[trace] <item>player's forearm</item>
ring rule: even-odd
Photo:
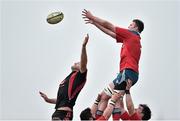
[[[91,108],[91,112],[93,116],[94,118],[96,113],[96,112],[98,108],[98,105],[97,104],[93,104]]]
[[[129,113],[131,116],[134,112],[135,111],[134,106],[131,95],[130,94],[129,92],[127,95],[126,93],[126,105]]]
[[[112,31],[99,24],[95,22],[93,24],[103,32],[108,35],[114,38],[116,38],[116,34]]]
[[[112,30],[111,29],[111,27],[114,25],[109,22],[103,19],[99,18],[95,16],[93,16],[92,19],[93,21],[99,24],[105,28],[108,29]]]
[[[52,98],[52,99],[49,98],[45,100],[47,103],[56,104],[57,99],[56,98]]]
[[[100,98],[97,98],[91,108],[91,112],[93,116],[94,118],[96,113],[96,112],[98,108],[98,105],[100,101]]]
[[[124,94],[121,95],[121,96],[116,102],[115,108],[119,108],[121,112],[122,115],[126,110],[124,108],[124,104],[123,100]]]
[[[113,24],[107,21],[102,19],[95,16],[93,16],[92,19],[95,23],[99,24],[105,28],[113,32],[115,32],[115,28]]]
[[[86,46],[82,45],[81,57],[80,61],[81,65],[81,70],[85,71],[86,69],[87,61],[87,57]]]

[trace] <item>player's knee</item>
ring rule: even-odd
[[[105,88],[104,87],[103,93],[104,97],[109,98],[113,95],[113,91],[109,85]],[[103,96],[102,95],[102,97],[103,97]]]
[[[101,99],[101,101],[108,101],[111,97],[104,92],[102,92]]]
[[[116,101],[116,102],[124,96],[125,91],[123,90],[114,90],[114,95],[113,93],[112,99]]]

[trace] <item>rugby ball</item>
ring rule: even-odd
[[[54,12],[50,13],[47,17],[47,22],[50,24],[56,24],[62,21],[64,17],[64,14],[63,13],[59,11],[60,12]]]

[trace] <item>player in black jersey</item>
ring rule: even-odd
[[[73,108],[75,104],[75,102],[81,90],[84,86],[86,82],[87,68],[87,59],[86,46],[88,42],[89,38],[89,37],[88,33],[87,35],[84,39],[82,46],[80,61],[81,62],[73,63],[75,64],[71,67],[72,71],[61,83],[60,82],[59,89],[57,94],[57,98],[53,99],[47,98],[49,97],[45,94],[41,92],[39,92],[41,96],[45,101],[49,103],[56,104],[55,109],[56,109],[52,116],[52,120],[72,120],[73,118]]]

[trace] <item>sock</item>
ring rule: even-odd
[[[119,121],[121,115],[119,114],[121,113],[116,113],[112,115],[113,121]]]
[[[119,108],[114,108],[113,113],[112,111],[112,115],[113,121],[119,121],[121,114],[121,112]]]
[[[97,119],[101,117],[103,115],[103,111],[99,110],[97,110],[96,113],[95,118]]]
[[[101,120],[106,121],[107,120],[103,115],[101,116],[96,120]]]

